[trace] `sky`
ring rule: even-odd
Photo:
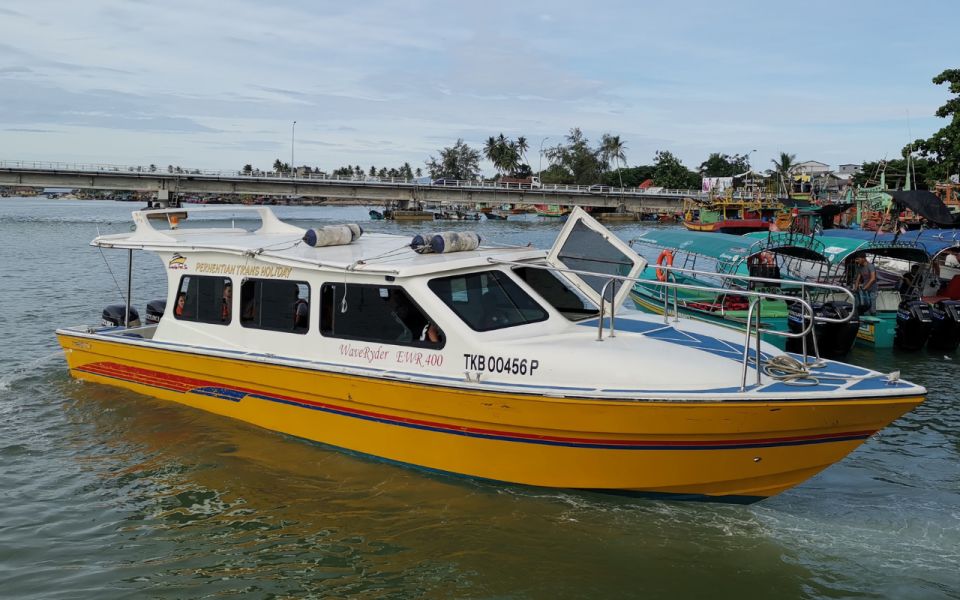
[[[949,97],[948,90],[930,80],[946,68],[960,68],[956,39],[960,3],[953,0],[806,2],[678,0],[671,2],[488,1],[484,2],[275,0],[271,2],[240,0],[4,0],[0,5],[0,160],[52,161],[233,170],[248,163],[269,170],[277,157],[328,170],[344,165],[425,167],[423,162],[460,138],[479,150],[490,135],[526,136],[531,167],[540,167],[540,148],[557,144],[575,126],[594,143],[605,133],[622,136],[628,165],[651,164],[657,150],[670,150],[693,170],[713,152],[748,155],[754,168],[768,168],[781,151],[832,165],[898,157],[903,146],[946,125],[933,114]]]

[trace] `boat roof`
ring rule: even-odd
[[[708,257],[723,262],[737,262],[763,251],[770,251],[813,260],[826,261],[822,243],[807,236],[785,233],[756,232],[743,236],[722,233],[704,232],[694,232],[682,230],[665,229],[646,232],[634,241],[654,246]]]
[[[830,235],[820,236],[820,241],[824,244],[826,254],[831,262],[838,263],[843,261],[856,252],[861,251],[879,255],[903,259],[915,262],[927,262],[931,259],[929,252],[924,245],[907,239],[902,236],[898,239],[894,236],[882,237],[868,231],[835,229],[830,231]]]
[[[280,221],[268,207],[198,207],[133,211],[135,230],[131,232],[98,236],[90,244],[101,247],[191,254],[216,252],[256,258],[262,261],[305,269],[383,273],[402,277],[489,265],[492,260],[527,261],[546,258],[546,251],[530,247],[506,247],[482,246],[476,250],[441,254],[418,254],[409,247],[413,237],[379,233],[365,233],[353,243],[337,246],[311,247],[302,240],[306,229]],[[261,226],[253,230],[231,226],[202,227],[208,223],[215,226],[219,220],[230,218],[224,213],[239,213],[246,217],[260,217]],[[190,227],[184,222],[191,218]]]
[[[711,258],[725,262],[736,262],[758,251],[753,249],[755,241],[743,237],[730,234],[705,232],[693,232],[676,229],[659,229],[645,232],[632,241],[655,247],[683,252]]]
[[[960,247],[960,230],[945,230],[935,229],[933,230],[916,230],[897,235],[886,232],[876,232],[861,230],[831,230],[830,234],[882,243],[915,244],[924,248],[931,256],[935,256],[947,249]]]

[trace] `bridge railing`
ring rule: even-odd
[[[217,170],[185,168],[177,166],[101,164],[96,163],[1,160],[0,169],[46,171],[75,174],[132,175],[165,178],[202,178],[267,180],[286,183],[295,183],[303,181],[347,183],[359,185],[388,185],[392,186],[493,191],[527,191],[543,193],[555,193],[594,194],[607,196],[641,197],[646,196],[661,197],[666,196],[699,198],[704,196],[703,191],[690,189],[638,188],[614,187],[605,185],[539,184],[475,180],[465,180],[387,177],[373,176],[347,176],[301,171],[295,173],[271,171]]]

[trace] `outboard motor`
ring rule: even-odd
[[[166,299],[156,299],[148,302],[146,309],[146,313],[145,320],[147,325],[156,324],[160,321],[165,311],[166,303]]]
[[[860,324],[858,315],[854,311],[854,306],[847,302],[831,301],[824,303],[814,303],[812,306],[815,316],[836,319],[842,319],[853,313],[849,321],[841,323],[815,322],[811,332],[807,334],[807,351],[810,355],[815,351],[812,336],[816,335],[816,347],[821,357],[834,359],[841,358],[847,354],[855,343]],[[788,318],[788,327],[791,332],[798,334],[805,328],[805,320],[802,305],[795,303],[791,306]],[[803,351],[802,338],[787,338],[786,349],[791,352],[799,353]]]
[[[840,301],[831,301],[823,304],[821,316],[833,319],[843,319],[852,314],[847,322],[839,323],[822,323],[822,334],[818,341],[818,346],[821,356],[827,358],[840,358],[847,355],[855,343],[860,326],[860,319],[851,303]]]
[[[947,352],[954,352],[960,345],[960,301],[950,300],[943,300],[936,303],[931,309],[932,325],[928,345],[929,349]]]
[[[796,334],[801,333],[806,326],[808,316],[804,314],[804,309],[800,303],[795,302],[790,305],[788,317],[788,328],[791,333]],[[817,335],[819,344],[819,339],[818,330],[822,330],[823,323],[814,323],[814,327],[806,336],[806,340],[807,352],[812,354],[814,350],[814,345],[813,336]],[[799,337],[786,338],[786,350],[795,353],[802,353],[803,349],[803,339]],[[818,314],[822,313],[823,307],[823,303],[812,303],[814,314]]]
[[[918,350],[923,347],[930,335],[933,323],[930,306],[925,302],[918,300],[908,300],[900,303],[898,307],[894,340],[894,345],[898,348],[911,351]]]
[[[126,305],[122,304],[114,304],[104,307],[102,314],[102,325],[106,326],[123,327],[125,318]],[[129,316],[130,320],[129,327],[139,327],[141,324],[139,318],[139,314],[135,308],[131,305]]]

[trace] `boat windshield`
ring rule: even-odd
[[[569,320],[576,321],[598,316],[599,311],[596,305],[568,285],[563,278],[548,270],[531,267],[518,267],[513,270],[518,276],[522,280],[532,288],[545,300],[559,312]]]
[[[476,331],[488,331],[547,320],[548,313],[503,271],[491,270],[429,280],[428,287],[469,326]]]

